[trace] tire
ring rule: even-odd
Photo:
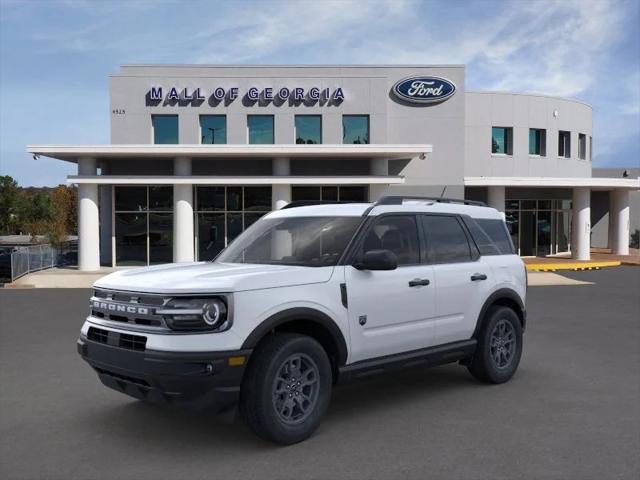
[[[521,357],[523,344],[522,333],[522,326],[518,316],[510,307],[494,306],[487,311],[484,321],[477,338],[477,349],[467,368],[474,377],[482,382],[500,384],[510,380],[517,370]]]
[[[332,373],[330,361],[322,346],[311,337],[292,333],[276,333],[265,340],[257,347],[242,383],[240,405],[241,411],[250,428],[261,438],[278,443],[287,445],[305,440],[315,431],[328,407],[330,401],[332,386]]]

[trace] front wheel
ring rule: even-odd
[[[498,384],[508,381],[514,374],[518,367],[522,352],[522,326],[518,315],[509,307],[496,306],[489,309],[479,333],[477,349],[468,367],[471,374],[477,379],[485,382]]]
[[[262,438],[283,444],[293,444],[308,438],[318,426],[329,404],[332,386],[331,366],[327,354],[319,343],[312,338],[302,335],[290,333],[277,333],[268,338],[257,348],[243,382],[241,394],[241,407],[244,417],[252,430]]]

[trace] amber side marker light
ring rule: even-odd
[[[245,356],[238,356],[236,357],[229,357],[228,361],[228,365],[231,366],[240,366],[245,364],[246,358]]]

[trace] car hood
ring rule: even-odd
[[[93,283],[96,288],[153,293],[184,293],[229,292],[264,289],[327,282],[330,278],[334,267],[308,267],[294,266],[197,262],[159,265],[155,266],[122,270],[110,274]]]

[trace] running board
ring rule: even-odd
[[[395,370],[419,366],[431,367],[458,361],[468,358],[474,354],[478,342],[474,339],[470,339],[403,353],[369,359],[340,367],[338,380],[339,384],[346,383]]]

